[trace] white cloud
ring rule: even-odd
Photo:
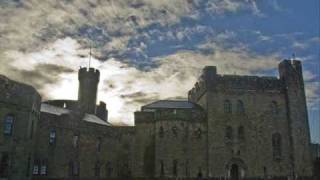
[[[187,91],[192,88],[203,67],[207,65],[215,65],[218,69],[218,73],[236,74],[253,74],[255,71],[272,69],[276,68],[279,58],[275,55],[263,56],[255,55],[242,48],[227,50],[211,43],[211,47],[214,48],[214,53],[206,55],[189,51],[181,51],[175,54],[160,58],[156,60],[158,67],[145,71],[140,70],[130,66],[115,59],[110,59],[104,62],[93,59],[92,66],[101,70],[101,78],[98,95],[99,99],[105,101],[109,106],[110,120],[114,122],[122,121],[131,124],[133,123],[133,112],[137,110],[143,105],[154,100],[181,97],[187,97]],[[31,53],[24,53],[10,52],[6,54],[13,60],[10,64],[17,67],[18,70],[39,70],[35,69],[37,64],[52,64],[75,70],[72,72],[63,72],[57,75],[59,80],[57,82],[45,84],[38,90],[47,97],[51,99],[77,99],[77,73],[78,67],[87,65],[88,58],[83,58],[78,56],[89,49],[82,49],[76,40],[68,38],[58,40],[40,51]],[[23,63],[23,66],[17,66]],[[208,48],[209,44],[205,47]]]

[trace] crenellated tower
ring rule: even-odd
[[[97,92],[100,75],[100,73],[98,69],[90,68],[80,68],[78,73],[79,85],[78,95],[79,107],[83,112],[91,114],[95,114],[96,108]]]
[[[287,115],[289,130],[289,138],[292,151],[290,155],[292,163],[293,176],[310,176],[312,169],[310,153],[310,133],[308,123],[308,117],[306,99],[303,77],[302,68],[301,62],[297,60],[283,60],[279,65],[279,69],[280,79],[283,85],[283,91],[285,95],[286,103]]]

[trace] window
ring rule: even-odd
[[[159,137],[162,138],[164,137],[164,130],[162,126],[159,128]]]
[[[80,164],[77,162],[73,162],[72,160],[69,164],[69,168],[70,176],[79,176]]]
[[[35,175],[39,175],[40,174],[39,169],[40,162],[37,160],[35,160],[34,162],[33,169],[32,173],[33,172],[32,174]]]
[[[198,178],[202,178],[203,174],[202,176],[202,168],[201,167],[197,168],[199,169],[198,172],[197,178],[198,176]]]
[[[224,105],[224,112],[227,113],[232,113],[232,105],[230,101],[229,100],[225,100]]]
[[[13,115],[6,115],[4,121],[4,135],[11,136],[12,134],[13,129],[14,117]]]
[[[100,164],[101,163],[97,162],[95,164],[94,170],[95,168],[95,175],[96,177],[100,177]]]
[[[105,166],[106,166],[106,175],[107,177],[111,177],[112,175],[112,171],[113,171],[111,162],[109,161],[108,161]]]
[[[164,176],[165,172],[164,171],[164,163],[162,159],[160,162],[160,175],[163,176]]]
[[[278,105],[276,101],[272,101],[271,106],[272,113],[273,115],[277,115],[279,112]]]
[[[281,159],[281,135],[279,133],[275,133],[272,135],[272,139],[273,153],[273,157],[276,161],[277,160]]]
[[[175,108],[173,111],[174,116],[175,115],[177,114],[177,110]]]
[[[196,132],[195,131],[195,136],[199,139],[201,139],[202,133],[201,128],[198,128]]]
[[[97,152],[101,152],[101,140],[100,136],[97,140],[96,148]]]
[[[7,152],[2,152],[4,153],[1,153],[0,169],[0,177],[6,178],[8,177],[9,165],[9,156]]]
[[[244,105],[242,101],[240,100],[238,100],[237,103],[237,113],[242,114],[245,112]]]
[[[240,140],[244,140],[245,138],[244,131],[244,127],[242,126],[241,125],[238,129],[238,136]]]
[[[47,175],[47,162],[46,161],[42,161],[40,171],[40,175]]]
[[[178,131],[176,126],[172,127],[172,132],[175,137],[179,136],[178,135]]]
[[[232,127],[228,126],[227,125],[225,133],[225,137],[230,140],[234,138],[233,137]]]
[[[73,146],[74,148],[78,148],[79,144],[79,135],[74,135],[73,138]]]
[[[50,131],[49,138],[49,144],[52,145],[56,143],[56,133],[55,129],[51,129]]]
[[[175,160],[173,162],[173,175],[176,176],[177,176],[178,172],[178,162],[179,161]]]

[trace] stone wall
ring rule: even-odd
[[[189,91],[188,96],[189,100],[202,106],[207,112],[208,121],[209,171],[209,177],[226,177],[230,176],[230,169],[232,164],[237,164],[240,168],[242,177],[262,177],[270,175],[275,176],[311,176],[311,167],[309,143],[310,143],[310,135],[309,131],[301,63],[298,61],[291,61],[285,60],[280,64],[279,73],[281,78],[271,77],[225,75],[217,74],[216,67],[206,67],[193,89]],[[281,157],[274,160],[273,135],[278,132],[281,137]],[[227,126],[233,130],[233,139],[231,140],[225,138]],[[238,113],[236,110],[239,99],[243,103],[244,109],[244,113]],[[232,112],[225,114],[225,103],[227,99],[232,106]],[[244,137],[240,141],[237,135],[240,125],[244,128]],[[272,107],[277,106],[277,113],[273,112]]]
[[[112,127],[83,121],[81,114],[76,114],[74,113],[58,116],[50,114],[42,113],[41,122],[38,133],[38,146],[34,156],[38,162],[43,161],[47,162],[48,175],[41,177],[44,178],[64,178],[72,176],[70,163],[75,162],[79,164],[79,178],[106,177],[114,177],[129,176],[132,172],[133,165],[132,156],[133,147],[132,146],[134,134],[132,127]],[[55,130],[56,134],[56,141],[53,145],[49,143],[50,130]],[[74,139],[75,134],[79,137],[78,146],[74,146]]]
[[[0,117],[1,121],[0,126],[0,178],[8,178],[14,180],[21,180],[30,179],[32,176],[30,172],[31,170],[31,163],[33,160],[33,153],[35,149],[35,134],[40,114],[40,106],[41,98],[35,89],[30,86],[26,85],[10,80],[5,77],[0,76]],[[7,119],[10,115],[12,118],[12,128],[10,132],[4,130],[8,128]],[[5,124],[7,124],[5,128]]]

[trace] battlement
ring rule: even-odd
[[[83,79],[84,78],[89,78],[93,80],[99,81],[100,73],[100,71],[98,69],[92,68],[81,67],[79,70],[78,75],[79,80]]]
[[[293,78],[297,78],[302,81],[302,66],[301,61],[295,60],[284,60],[279,64],[279,68],[280,78],[283,79]]]
[[[80,67],[79,72],[80,73],[89,73],[87,72],[92,73],[97,73],[99,76],[100,72],[99,70],[94,68]]]
[[[220,91],[218,90],[225,91],[274,91],[279,92],[281,89],[281,81],[277,77],[261,76],[236,75],[220,74],[216,74],[216,67],[212,66],[204,68],[202,73],[198,80],[195,84],[193,88],[188,92],[188,96],[189,100],[194,102],[198,100],[206,91]],[[296,61],[295,63],[297,66],[298,64]]]
[[[301,61],[297,60],[284,60],[278,65],[280,66],[284,66],[299,70],[300,68],[301,70]]]

